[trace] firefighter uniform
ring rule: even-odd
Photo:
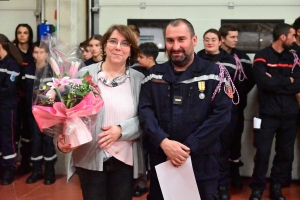
[[[294,63],[294,57],[292,53],[287,50],[279,53],[269,46],[259,52],[255,55],[253,69],[254,76],[258,87],[259,113],[259,117],[261,120],[261,124],[259,129],[254,129],[254,146],[256,149],[256,155],[254,160],[255,164],[253,172],[252,179],[250,186],[253,190],[263,190],[266,185],[266,181],[265,176],[268,169],[268,163],[271,151],[271,147],[274,136],[276,135],[275,149],[276,153],[274,157],[270,176],[271,184],[282,184],[283,178],[288,170],[290,170],[290,164],[293,160],[294,146],[296,136],[297,128],[296,124],[299,106],[296,99],[295,94],[300,92],[300,70],[299,63]],[[291,83],[290,77],[294,77],[294,82]],[[272,77],[270,77],[265,73],[269,73]]]
[[[166,138],[180,142],[190,148],[191,152],[191,158],[194,172],[201,198],[208,199],[217,198],[217,181],[219,176],[218,157],[220,146],[218,138],[220,133],[226,126],[230,119],[232,100],[224,92],[224,83],[222,83],[221,88],[215,90],[220,81],[219,76],[220,69],[217,65],[211,62],[204,61],[195,54],[193,63],[183,72],[179,72],[175,71],[171,61],[161,64],[156,65],[149,69],[149,73],[144,79],[141,89],[139,105],[139,118],[144,131],[148,135],[151,172],[150,175],[150,192],[148,196],[148,200],[159,200],[163,198],[159,185],[155,169],[156,165],[166,161],[167,158],[160,146],[161,142]],[[199,87],[199,85],[205,85],[205,87]],[[214,100],[211,99],[216,94]]]
[[[17,153],[14,142],[15,130],[16,126],[14,118],[15,110],[17,105],[16,94],[16,84],[18,77],[20,73],[20,67],[18,63],[7,54],[0,62],[0,152],[2,164],[3,169],[8,170],[12,170],[12,171],[17,169],[16,162]]]

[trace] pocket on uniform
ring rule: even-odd
[[[256,129],[261,129],[261,124],[262,120],[260,118],[254,117],[253,120],[253,128]]]

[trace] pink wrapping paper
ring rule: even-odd
[[[71,147],[75,147],[83,144],[88,142],[92,140],[92,137],[90,132],[84,123],[79,117],[82,117],[97,114],[103,106],[103,100],[99,97],[94,95],[92,91],[84,97],[80,103],[73,107],[68,109],[63,103],[59,102],[54,102],[53,107],[41,106],[36,105],[32,107],[32,111],[37,123],[40,130],[42,131],[45,129],[60,123],[64,123],[64,132],[67,136],[66,142],[70,140]],[[76,126],[70,131],[71,126]],[[56,134],[61,134],[60,132]]]

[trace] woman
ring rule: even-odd
[[[231,138],[234,132],[236,121],[236,115],[237,110],[235,105],[232,105],[231,116],[231,120],[225,129],[221,133],[219,137],[221,146],[221,149],[219,153],[219,165],[220,177],[218,182],[219,198],[221,200],[230,198],[229,191],[229,184],[230,180],[229,169],[229,147],[231,140]],[[220,64],[225,66],[230,75],[231,79],[234,80],[236,71],[236,64],[234,59],[231,55],[227,53],[222,49],[220,48],[221,42],[221,34],[215,29],[209,29],[203,34],[204,49],[198,52],[197,55],[203,59],[209,61],[215,62],[219,62]],[[233,84],[239,84],[238,79]],[[234,96],[236,99],[237,95]]]
[[[33,51],[32,45],[33,43],[33,32],[31,26],[27,24],[18,24],[15,30],[15,38],[14,43],[18,48],[23,60],[21,68],[21,75],[19,76],[18,87],[17,85],[18,95],[17,120],[16,138],[16,142],[18,142],[21,136],[21,144],[20,153],[22,157],[20,166],[18,169],[18,174],[25,174],[29,173],[32,169],[30,164],[31,160],[31,153],[32,145],[31,141],[32,137],[32,133],[30,130],[30,123],[28,119],[32,115],[31,110],[31,106],[26,105],[26,92],[32,90],[31,86],[28,87],[24,78],[27,70],[28,72],[28,68],[32,69],[36,68],[35,67],[34,59],[32,55]]]
[[[101,91],[101,95],[104,101],[104,106],[96,117],[95,127],[92,128],[93,141],[83,145],[74,150],[64,143],[64,135],[58,136],[58,148],[64,152],[69,152],[73,150],[71,163],[71,167],[75,167],[80,179],[83,197],[86,200],[92,199],[123,200],[132,200],[133,178],[137,178],[140,173],[144,172],[144,166],[142,158],[142,150],[140,144],[139,138],[141,134],[137,112],[137,108],[141,82],[144,76],[140,73],[133,69],[129,68],[130,59],[136,59],[138,55],[138,48],[136,44],[134,35],[128,27],[123,25],[113,25],[107,31],[101,39],[103,61],[83,68],[78,75],[83,75],[88,71],[93,77],[93,81],[97,83]]]
[[[8,39],[4,34],[0,34],[0,152],[2,153],[0,163],[1,163],[0,170],[3,170],[1,181],[1,185],[6,185],[11,184],[14,180],[14,172],[17,168],[16,162],[17,152],[15,145],[14,134],[15,128],[14,116],[17,105],[16,92],[16,83],[18,79],[20,72],[20,66],[22,63],[22,58],[17,47],[11,42]]]
[[[84,62],[86,66],[96,63],[100,62],[102,59],[102,53],[101,40],[102,36],[97,34],[95,35],[93,35],[88,41],[88,48],[92,55],[92,57]]]

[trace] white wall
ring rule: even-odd
[[[9,1],[0,1],[0,33],[1,33],[7,36],[11,41],[14,39],[15,29],[18,24],[22,23],[26,23],[30,25],[32,27],[34,36],[34,41],[36,38],[36,32],[37,26],[36,19],[34,15],[34,11],[36,8],[36,0],[11,0]]]
[[[127,0],[117,0],[113,1],[109,0],[100,0],[100,27],[99,31],[101,35],[113,24],[127,24],[127,19],[162,19],[185,18],[191,22],[199,39],[195,51],[203,49],[202,34],[210,28],[219,28],[221,24],[221,19],[284,19],[286,23],[292,23],[296,18],[300,16],[300,0],[241,0],[237,1],[231,0],[175,0]],[[248,96],[248,105],[245,111],[245,127],[242,140],[242,159],[245,164],[241,169],[242,175],[251,176],[253,168],[253,159],[255,152],[252,143],[253,139],[252,124],[253,117],[257,115],[258,111],[257,96],[257,91],[255,87]],[[293,178],[299,178],[299,157],[298,142],[296,142],[295,155],[295,161],[293,167]],[[167,59],[161,52],[158,61],[163,61]],[[234,9],[228,9],[228,2],[234,2]],[[140,6],[141,1],[146,3],[146,8],[141,10]],[[252,53],[249,57],[254,58]],[[275,154],[273,149],[272,155]]]

